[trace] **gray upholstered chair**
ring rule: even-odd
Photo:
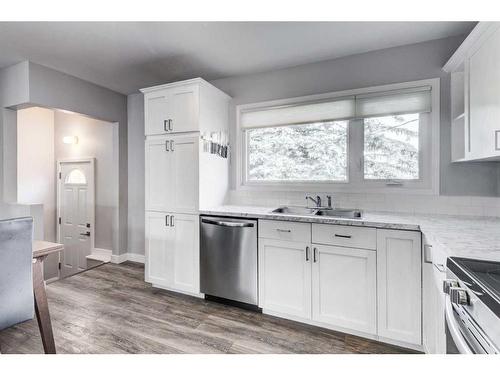
[[[33,318],[34,314],[34,306],[32,272],[32,264],[33,218],[16,218],[18,219],[0,220],[0,330],[4,329],[13,325]]]

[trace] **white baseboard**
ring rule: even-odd
[[[140,263],[144,264],[145,262],[145,256],[140,254],[132,253],[127,253],[127,260],[134,262]]]
[[[145,260],[145,256],[140,254],[132,253],[123,253],[125,254],[115,255],[111,255],[111,262],[117,264],[118,264],[122,263],[126,261],[130,261],[144,264]]]

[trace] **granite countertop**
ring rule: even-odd
[[[297,215],[284,215],[270,212],[277,207],[233,206],[228,205],[200,211],[200,214],[291,221],[345,225],[391,229],[421,231],[429,244],[433,247],[433,260],[439,258],[438,262],[442,264],[446,257],[453,256],[477,258],[500,261],[500,218],[442,215],[417,215],[383,212],[377,212],[363,211],[363,219],[351,219]]]

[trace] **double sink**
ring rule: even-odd
[[[314,208],[295,206],[284,206],[276,209],[271,212],[276,213],[288,215],[313,216],[319,216],[334,217],[354,219],[361,219],[363,213],[359,210],[352,209],[330,208],[324,207]]]

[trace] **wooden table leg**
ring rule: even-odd
[[[43,259],[37,258],[33,264],[33,282],[34,290],[35,310],[39,328],[45,353],[48,354],[56,354],[55,344],[48,306],[44,280],[43,277]]]

